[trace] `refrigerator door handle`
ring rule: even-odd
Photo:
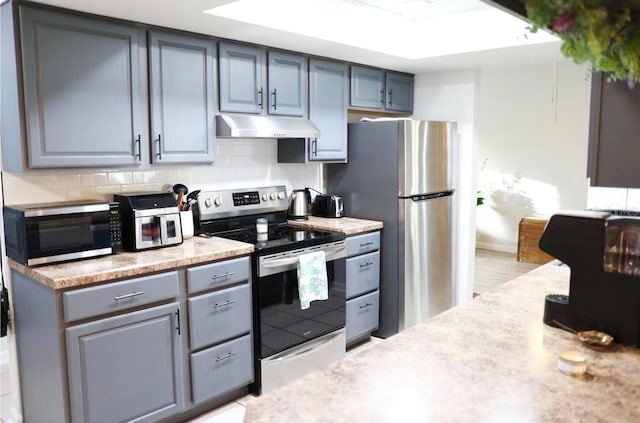
[[[415,202],[424,201],[446,197],[453,195],[456,190],[448,190],[450,191],[445,191],[433,193],[416,195],[404,197],[400,197],[400,199],[410,199]]]

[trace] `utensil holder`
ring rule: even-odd
[[[180,211],[181,224],[182,234],[183,240],[189,239],[194,236],[194,228],[193,215],[191,210],[186,211]]]

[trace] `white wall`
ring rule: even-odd
[[[5,173],[3,186],[5,204],[38,203],[90,198],[109,199],[115,193],[141,191],[160,191],[176,183],[184,183],[192,191],[198,189],[204,190],[242,188],[281,184],[286,186],[288,191],[306,186],[320,188],[321,176],[321,168],[319,164],[277,164],[276,140],[266,139],[218,139],[216,159],[214,165],[182,166],[150,166],[145,169],[125,168],[98,170],[67,169],[63,170],[30,171],[24,174]]]
[[[475,105],[474,129],[479,142],[478,160],[482,165],[478,178],[478,188],[486,198],[486,204],[478,207],[477,218],[477,247],[516,253],[519,220],[526,216],[547,216],[560,209],[584,209],[587,205],[587,184],[586,173],[590,87],[586,66],[579,66],[565,60],[557,64],[552,63],[505,68],[487,68],[481,70]]]
[[[472,297],[474,275],[475,223],[475,192],[477,163],[475,161],[477,141],[474,135],[474,99],[478,76],[477,71],[459,71],[418,74],[415,79],[414,108],[414,119],[453,121],[458,123],[458,139],[453,152],[453,185],[456,192],[454,196],[454,243],[454,262],[455,300],[458,305]]]

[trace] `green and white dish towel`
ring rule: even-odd
[[[298,281],[298,287],[300,303],[302,311],[309,308],[311,301],[318,300],[324,300],[328,299],[328,280],[326,270],[325,251],[318,251],[299,256],[297,265]]]

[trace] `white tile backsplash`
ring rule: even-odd
[[[166,191],[176,182],[184,183],[191,190],[208,190],[246,188],[273,185],[285,185],[288,191],[307,186],[321,189],[321,165],[316,163],[302,164],[277,164],[277,141],[269,139],[218,139],[217,144],[217,155],[212,165],[156,166],[149,165],[146,169],[129,168],[101,169],[97,170],[85,169],[34,170],[21,174],[3,173],[3,192],[5,204],[39,203],[92,198],[110,200],[113,194],[123,192],[148,191]]]

